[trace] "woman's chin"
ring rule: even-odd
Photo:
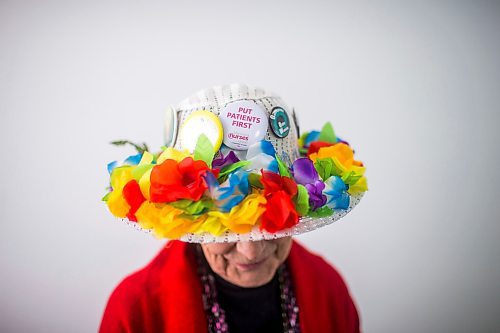
[[[277,270],[270,267],[263,266],[261,267],[252,269],[240,270],[238,275],[234,278],[228,281],[238,286],[247,288],[258,287],[266,284],[271,281],[273,277]]]

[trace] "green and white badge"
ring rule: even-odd
[[[285,138],[289,134],[290,128],[290,123],[288,115],[284,109],[280,107],[275,107],[272,111],[270,117],[270,122],[272,130],[275,135],[280,138]]]

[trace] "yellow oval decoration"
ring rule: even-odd
[[[206,135],[214,147],[214,152],[218,151],[222,143],[223,137],[223,127],[219,118],[212,112],[204,110],[198,110],[200,111],[195,111],[189,115],[181,126],[179,136],[180,143],[183,149],[187,149],[191,153],[193,153],[197,142],[198,137],[202,134]]]

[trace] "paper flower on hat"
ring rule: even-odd
[[[137,222],[137,219],[135,215],[136,212],[145,200],[145,198],[142,194],[139,185],[135,179],[128,182],[123,188],[123,196],[129,205],[130,207],[129,211],[126,216],[130,221]]]
[[[210,170],[204,161],[194,160],[190,157],[187,157],[180,162],[174,160],[168,159],[162,163],[153,167],[151,174],[151,181],[150,194],[152,202],[161,203],[166,203],[175,201],[181,199],[199,200],[208,187],[203,176]]]
[[[309,157],[312,161],[316,161],[316,159],[321,158],[334,158],[347,170],[351,169],[357,171],[361,173],[364,172],[363,165],[361,162],[354,160],[354,153],[348,145],[344,143],[338,143],[327,147],[323,147],[319,149],[317,153],[312,153]]]
[[[265,207],[266,199],[259,193],[254,193],[249,195],[238,205],[233,207],[230,211],[226,213],[218,211],[211,211],[207,213],[207,220],[202,226],[203,230],[211,233],[215,235],[219,235],[226,230],[230,230],[239,233],[247,233],[258,223],[266,209]]]
[[[229,175],[226,181],[220,185],[214,175],[210,172],[206,173],[205,178],[207,185],[208,185],[209,197],[213,199],[217,207],[223,212],[227,212],[240,203],[249,193],[249,188],[248,173],[241,170],[239,170]]]
[[[361,194],[367,190],[364,165],[354,159],[354,153],[348,144],[336,137],[330,124],[326,124],[320,132],[313,131],[302,136],[299,140],[300,151],[307,156],[291,161],[285,157],[284,152],[278,157],[272,144],[264,140],[255,143],[244,153],[237,154],[233,151],[218,152],[215,156],[214,147],[205,135],[200,135],[193,154],[170,147],[157,154],[152,154],[145,150],[128,158],[120,164],[116,161],[108,164],[110,179],[109,191],[103,199],[113,215],[137,223],[144,229],[152,230],[155,235],[172,239],[190,237],[201,239],[207,234],[218,237],[225,233],[245,234],[251,232],[273,234],[294,229],[303,218],[311,219],[328,217],[340,210],[350,209],[352,196]],[[239,159],[243,154],[245,159]]]
[[[123,189],[130,180],[132,179],[131,168],[130,166],[121,166],[113,169],[110,179],[111,192],[107,194],[104,198],[107,202],[108,207],[111,213],[116,216],[122,218],[126,217],[130,209],[130,206],[127,201],[123,195]]]
[[[169,159],[175,161],[180,162],[186,158],[189,157],[194,157],[186,150],[182,150],[184,151],[177,150],[171,147],[167,147],[159,156],[156,164],[160,164]]]
[[[325,181],[325,188],[324,193],[327,199],[326,203],[329,208],[336,209],[348,209],[350,201],[350,197],[347,191],[347,187],[340,177],[332,176]]]
[[[309,157],[315,164],[322,179],[326,180],[331,176],[339,176],[349,188],[348,192],[351,194],[361,193],[367,191],[367,183],[364,174],[366,169],[361,162],[354,160],[354,153],[348,145],[344,143],[337,143],[337,144],[327,147],[320,148],[318,152],[310,155]]]
[[[349,188],[347,192],[352,195],[366,192],[368,189],[366,176],[362,176],[358,181],[353,184],[349,186]]]
[[[325,183],[321,181],[312,161],[307,158],[298,158],[293,164],[293,176],[295,181],[299,184],[304,185],[308,192],[309,196],[309,200],[310,206],[313,211],[325,205],[327,198],[322,192],[325,187]]]
[[[278,164],[275,157],[276,152],[272,144],[268,141],[263,140],[254,144],[249,147],[246,155],[246,159],[249,163],[248,170],[252,170],[260,173],[260,170],[264,170],[276,173],[278,172]]]
[[[140,154],[132,155],[128,157],[123,161],[122,166],[132,166],[137,165],[139,164],[143,154],[142,153]],[[113,161],[113,162],[108,163],[107,168],[109,174],[111,175],[112,171],[117,167],[120,165],[117,161]]]
[[[309,147],[311,143],[316,141],[319,139],[320,133],[319,131],[311,131],[307,133],[304,138],[304,142],[303,142],[305,147]]]
[[[283,229],[292,227],[298,223],[298,214],[292,201],[292,199],[297,193],[297,186],[295,182],[288,177],[284,177],[275,173],[263,171],[261,181],[264,186],[264,195],[267,199],[266,210],[262,218],[261,228],[269,232],[275,232]]]
[[[220,169],[224,167],[235,163],[240,161],[239,159],[234,152],[235,151],[230,151],[225,157],[221,152],[212,162],[212,166],[215,170],[215,168]]]
[[[160,238],[165,238],[176,239],[187,233],[196,232],[207,218],[203,215],[196,217],[191,217],[185,214],[183,210],[179,209],[167,204],[157,204],[146,201],[141,206],[136,212],[136,216],[141,226],[145,229],[149,229],[153,230],[156,236]]]

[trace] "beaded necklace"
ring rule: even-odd
[[[218,301],[214,275],[207,268],[202,259],[203,254],[200,247],[197,247],[196,255],[198,264],[198,274],[200,278],[202,286],[202,296],[204,308],[207,316],[209,333],[229,333],[229,328],[226,319],[225,311],[220,305]],[[278,268],[278,278],[280,289],[281,313],[283,324],[283,332],[288,333],[300,333],[299,316],[299,309],[297,304],[295,294],[291,282],[290,274],[285,263]]]

